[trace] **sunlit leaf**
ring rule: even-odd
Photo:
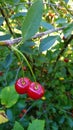
[[[41,26],[45,27],[44,28],[49,30],[50,29],[54,29],[54,26],[51,24],[44,21],[42,21],[41,24]]]
[[[1,96],[1,103],[3,106],[4,104],[6,108],[9,108],[13,106],[18,100],[19,96],[16,92],[14,86],[9,86],[11,87],[6,87],[2,89]]]
[[[71,34],[73,30],[73,22],[69,24],[66,29],[65,28],[63,32],[64,32],[65,39],[66,38],[71,35]]]
[[[42,0],[36,0],[36,2],[34,2],[34,3],[30,8],[27,13],[24,19],[22,27],[22,33],[23,41],[24,41],[31,38],[37,31],[40,25],[41,20],[42,16],[43,8],[43,4]]]
[[[40,52],[45,51],[52,47],[57,39],[59,37],[57,36],[51,36],[47,38],[45,38],[45,39],[41,41],[39,48],[39,50]]]
[[[6,114],[5,115],[5,111],[1,110],[0,111],[0,124],[8,122],[8,118]]]

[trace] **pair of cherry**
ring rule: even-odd
[[[41,98],[44,94],[44,89],[42,85],[37,82],[33,82],[28,78],[26,77],[22,78],[24,77],[20,78],[16,81],[15,86],[15,91],[16,89],[17,93],[22,94],[26,94],[31,98],[36,100]]]

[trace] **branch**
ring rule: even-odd
[[[58,28],[54,29],[48,30],[44,32],[42,32],[37,34],[32,37],[33,39],[41,37],[52,33],[55,32],[62,30],[66,28],[66,26]]]
[[[54,29],[48,30],[47,31],[36,34],[34,36],[33,35],[31,39],[41,38],[40,37],[53,33],[54,32],[56,32],[62,30],[66,28],[66,26],[58,28]],[[11,44],[19,43],[22,39],[22,37],[17,38],[8,40],[0,41],[0,45],[13,45]]]
[[[12,29],[11,29],[9,21],[7,17],[6,11],[2,9],[4,8],[0,7],[0,11],[3,17],[4,18],[7,25],[11,34],[14,35]]]
[[[54,67],[56,66],[57,62],[60,58],[61,56],[64,52],[68,45],[73,39],[73,35],[71,35],[71,37],[67,40],[65,40],[64,45],[57,58],[55,62]]]
[[[22,37],[18,37],[20,38],[17,38],[9,40],[0,41],[0,46],[7,45],[11,45],[17,43],[19,43],[22,39]]]

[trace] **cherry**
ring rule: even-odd
[[[28,96],[31,97],[31,98],[36,100],[41,98],[44,94],[44,89],[41,84],[40,84],[37,82],[32,82],[29,86],[27,92]]]
[[[0,76],[4,75],[3,74],[2,70],[1,72],[0,70]]]
[[[70,59],[66,58],[65,57],[64,62],[68,63],[66,62],[69,62],[69,60]]]
[[[26,113],[27,111],[28,110],[24,109],[23,108],[22,113]]]
[[[23,113],[20,113],[19,116],[19,118],[22,118],[23,117]]]
[[[49,16],[53,18],[55,15],[54,13],[49,13]]]
[[[25,65],[22,69],[25,71],[27,70],[27,69]]]
[[[29,78],[25,77],[24,78],[20,78],[16,81],[15,86],[15,90],[16,88],[17,93],[22,94],[23,94],[27,93],[27,89],[31,82]]]

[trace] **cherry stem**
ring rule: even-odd
[[[23,78],[22,80],[22,85],[25,85],[26,84]]]
[[[33,88],[36,90],[38,90],[38,85],[37,85]]]
[[[31,67],[31,66],[28,61],[26,57],[25,58],[25,54],[24,56],[23,53],[16,48],[17,47],[11,46],[12,50],[13,50],[22,56],[25,61],[27,64],[31,72],[35,82],[36,82],[36,78]]]
[[[23,66],[19,53],[16,51],[15,51],[18,58],[20,62],[22,70],[23,78],[24,76],[25,75],[23,70]]]

